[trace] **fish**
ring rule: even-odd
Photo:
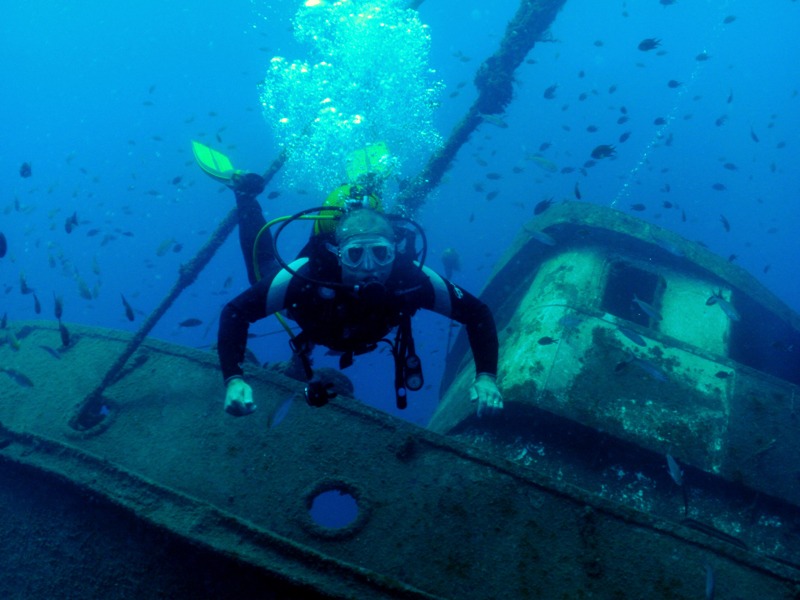
[[[626,327],[618,326],[618,331],[638,346],[645,347],[646,345],[644,338],[634,331]]]
[[[289,412],[296,397],[296,394],[293,394],[283,401],[271,417],[268,426],[271,429],[277,426],[285,419]]]
[[[15,334],[11,329],[8,328],[6,338],[8,343],[12,350],[17,351],[21,348],[21,344],[19,340]]]
[[[646,315],[655,320],[658,321],[662,320],[662,317],[654,307],[648,303],[638,298],[638,296],[634,295],[633,303],[637,305]]]
[[[121,298],[123,306],[125,311],[125,315],[128,320],[132,322],[135,318],[134,312],[131,306],[121,293]]]
[[[440,257],[444,267],[445,275],[446,279],[452,279],[453,273],[461,270],[461,266],[460,257],[457,251],[451,247],[447,247],[442,253],[441,257]]]
[[[179,327],[186,327],[186,328],[198,326],[202,324],[202,320],[195,318],[189,318],[184,320],[179,323]]]
[[[79,295],[83,298],[87,300],[92,300],[93,298],[92,293],[84,279],[77,275],[76,282],[78,286]]]
[[[171,184],[176,185],[180,184],[182,180],[182,176],[176,176],[171,180]]]
[[[732,89],[731,89],[727,98],[726,103],[731,104],[734,98],[734,95]]]
[[[543,213],[553,205],[553,198],[549,197],[537,203],[534,208],[534,215],[538,215]]]
[[[175,238],[170,238],[165,240],[157,247],[156,252],[157,256],[162,257],[166,254],[175,242]]]
[[[532,161],[544,171],[551,173],[556,173],[558,170],[558,166],[551,161],[540,155],[529,155],[525,158]]]
[[[651,361],[634,357],[634,358],[629,362],[644,372],[656,381],[665,382],[670,381],[666,373],[652,362]]]
[[[34,311],[36,315],[41,314],[41,304],[37,296],[34,291],[33,295],[34,303]]]
[[[5,257],[8,248],[7,239],[4,233],[0,232],[0,258],[1,258]]]
[[[508,128],[508,124],[500,117],[496,115],[480,113],[479,116],[482,120],[486,122],[502,129]]]
[[[720,215],[720,220],[726,232],[730,232],[730,224],[728,220],[724,215]]]
[[[49,346],[44,345],[40,345],[39,347],[55,358],[59,360],[61,359],[61,354],[56,350]]]
[[[591,157],[597,160],[614,156],[616,152],[615,146],[611,145],[599,145],[593,149],[591,153]]]
[[[618,143],[623,143],[628,140],[632,132],[628,131],[621,134],[618,140],[620,142]]]
[[[720,379],[725,379],[729,378],[732,374],[731,372],[723,371],[718,371],[714,376]]]
[[[540,345],[550,345],[559,341],[549,336],[545,336],[541,338],[536,342]]]
[[[541,243],[545,245],[552,246],[556,246],[556,240],[546,233],[540,230],[534,228],[526,224],[523,227],[526,232],[530,234],[532,238]]]
[[[699,62],[703,62],[708,60],[712,57],[708,53],[704,51],[695,56],[695,60]]]
[[[718,191],[725,191],[727,188],[724,184],[720,183],[715,183],[711,186],[713,190]]]
[[[554,84],[545,89],[543,96],[546,99],[554,99],[555,97],[555,93],[557,89],[558,85]]]
[[[734,321],[740,321],[741,318],[738,312],[722,295],[721,289],[712,293],[706,301],[706,306],[718,305],[728,318]]]
[[[64,324],[59,320],[58,325],[59,323],[59,331],[62,343],[62,347],[66,348],[70,346],[70,334],[68,330]]]
[[[29,178],[32,174],[32,170],[30,162],[23,162],[19,169],[19,173],[22,178]]]
[[[630,209],[636,211],[642,211],[646,210],[646,205],[642,203],[637,203],[630,205]]]
[[[684,251],[678,246],[667,240],[659,238],[654,238],[654,243],[667,252],[677,257],[681,257],[685,256]]]
[[[683,472],[680,467],[676,460],[669,454],[670,453],[666,454],[666,458],[668,469],[669,474],[673,481],[679,486],[683,486]]]
[[[753,141],[757,143],[761,140],[759,138],[757,135],[754,130],[752,126],[751,125],[750,132],[750,136]]]
[[[576,182],[574,188],[574,194],[576,198],[576,199],[580,200],[582,196],[579,188],[579,184],[580,183]]]
[[[71,233],[74,228],[78,226],[79,222],[78,221],[77,212],[75,211],[71,216],[66,219],[64,226],[65,230],[67,234]]]
[[[281,195],[281,191],[272,191],[268,194],[267,198],[268,200],[272,200],[277,198]]]
[[[673,79],[674,80],[670,80],[667,82],[667,86],[673,89],[680,87],[682,84],[681,82]]]
[[[57,320],[60,320],[63,314],[63,300],[60,296],[56,296],[53,292],[54,300],[54,313]]]
[[[26,295],[32,293],[33,289],[28,286],[24,272],[20,272],[20,290],[21,294]]]
[[[16,383],[22,387],[28,387],[26,388],[34,387],[34,384],[32,380],[22,373],[14,369],[8,368],[0,368],[0,372],[1,371],[5,373]]]
[[[734,171],[738,170],[738,166],[731,162],[727,162],[723,164],[723,168],[724,168],[728,170]]]
[[[661,40],[653,38],[646,38],[641,41],[638,45],[638,49],[641,51],[649,51],[654,49],[660,46]]]
[[[4,312],[2,319],[0,319],[0,329],[6,329],[7,327],[7,312]]]
[[[729,15],[724,18],[723,23],[724,24],[728,24],[732,23],[738,18],[734,15]]]
[[[713,569],[709,563],[705,563],[706,580],[705,585],[705,596],[706,600],[714,600],[715,594],[715,577]]]
[[[559,319],[558,324],[565,330],[569,331],[577,329],[584,321],[584,319],[576,314],[571,313],[563,316]]]
[[[486,178],[490,180],[498,180],[502,178],[502,175],[498,173],[494,172],[491,172],[486,174]]]

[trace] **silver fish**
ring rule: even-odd
[[[705,595],[706,600],[714,600],[715,594],[715,577],[713,569],[709,563],[705,563],[706,578]]]
[[[673,480],[679,487],[683,486],[683,472],[675,459],[668,453],[666,457],[668,467],[668,471],[670,476]]]
[[[741,318],[738,312],[729,301],[724,298],[721,290],[717,290],[711,293],[713,294],[706,300],[706,306],[719,305],[722,311],[733,321],[739,321]]]
[[[642,347],[646,346],[646,342],[639,334],[632,330],[628,328],[622,326],[618,326],[617,330],[630,340],[637,345]]]
[[[284,400],[272,416],[269,422],[269,428],[272,429],[278,426],[285,418],[288,414],[291,407],[297,395],[293,394]]]
[[[532,238],[541,243],[545,245],[552,246],[556,246],[556,240],[546,233],[542,231],[529,226],[525,224],[524,228],[527,233],[529,233]]]
[[[662,317],[654,307],[646,302],[640,299],[635,295],[634,296],[633,303],[639,306],[640,309],[651,318],[657,321],[662,320]]]
[[[663,382],[667,382],[669,379],[666,373],[650,361],[638,358],[633,358],[630,363],[642,370],[655,380]]]

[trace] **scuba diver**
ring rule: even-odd
[[[504,402],[496,384],[499,345],[493,316],[485,304],[424,265],[424,233],[414,221],[381,212],[377,189],[381,178],[367,171],[356,178],[348,167],[351,184],[342,185],[330,194],[323,207],[310,209],[266,223],[257,197],[266,185],[261,175],[233,170],[227,158],[195,141],[195,155],[203,169],[235,191],[240,241],[251,287],[226,304],[221,313],[218,337],[218,354],[226,388],[225,411],[234,416],[246,416],[256,410],[251,386],[244,380],[241,364],[245,355],[249,325],[275,313],[293,337],[290,342],[295,360],[301,363],[307,383],[306,400],[312,406],[323,406],[336,395],[333,384],[312,371],[310,352],[318,344],[340,354],[340,369],[352,364],[354,356],[374,350],[380,341],[389,344],[395,361],[395,389],[398,408],[405,408],[407,390],[416,391],[424,385],[420,360],[415,352],[410,320],[418,309],[431,310],[465,325],[476,368],[476,377],[470,389],[471,400],[477,403],[478,416],[501,409]],[[277,239],[287,224],[303,219],[315,220],[311,238],[292,263],[285,262],[277,250]],[[282,312],[297,323],[302,331],[294,336],[281,317]],[[368,165],[371,147],[361,153]],[[423,248],[418,254],[415,243],[419,235]],[[385,337],[396,329],[394,342]],[[269,228],[280,221],[274,236]]]

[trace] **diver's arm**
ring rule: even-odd
[[[475,362],[477,374],[485,373],[496,377],[498,360],[499,346],[495,324],[492,314],[488,306],[476,297],[455,285],[427,267],[422,267],[431,284],[433,296],[427,308],[465,325]]]
[[[221,313],[218,334],[218,354],[223,377],[226,383],[233,377],[241,377],[243,372],[240,366],[244,359],[247,341],[247,336],[250,324],[266,317],[266,298],[269,282],[262,281],[247,290],[226,304]]]
[[[244,380],[241,365],[244,359],[247,341],[247,335],[250,324],[266,316],[266,298],[268,291],[269,281],[262,281],[244,292],[228,303],[222,310],[218,335],[218,354],[223,376],[226,386],[225,411],[235,416],[242,416],[252,413],[256,408],[252,396],[252,389]]]
[[[496,378],[498,362],[499,346],[495,323],[491,312],[487,305],[471,294],[459,288],[430,269],[422,267],[430,282],[432,295],[428,308],[466,325],[468,337],[476,368],[476,377],[470,389],[470,400],[477,402],[477,412],[478,416],[501,409],[503,405],[502,396],[496,384]]]
[[[243,372],[240,365],[244,361],[249,325],[269,315],[284,309],[287,302],[287,296],[291,295],[290,288],[291,276],[286,270],[281,270],[270,280],[262,280],[229,302],[222,310],[218,335],[218,353],[223,376],[226,384],[234,377],[242,378]],[[304,258],[291,263],[290,268],[298,269],[308,261]]]

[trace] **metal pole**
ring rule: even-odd
[[[447,141],[431,158],[423,170],[398,197],[398,204],[412,214],[420,208],[428,195],[439,183],[463,144],[483,120],[482,115],[501,115],[512,99],[514,72],[550,25],[567,0],[522,0],[514,18],[508,23],[504,37],[496,53],[484,61],[476,73],[475,84],[480,94],[465,116],[454,129]]]

